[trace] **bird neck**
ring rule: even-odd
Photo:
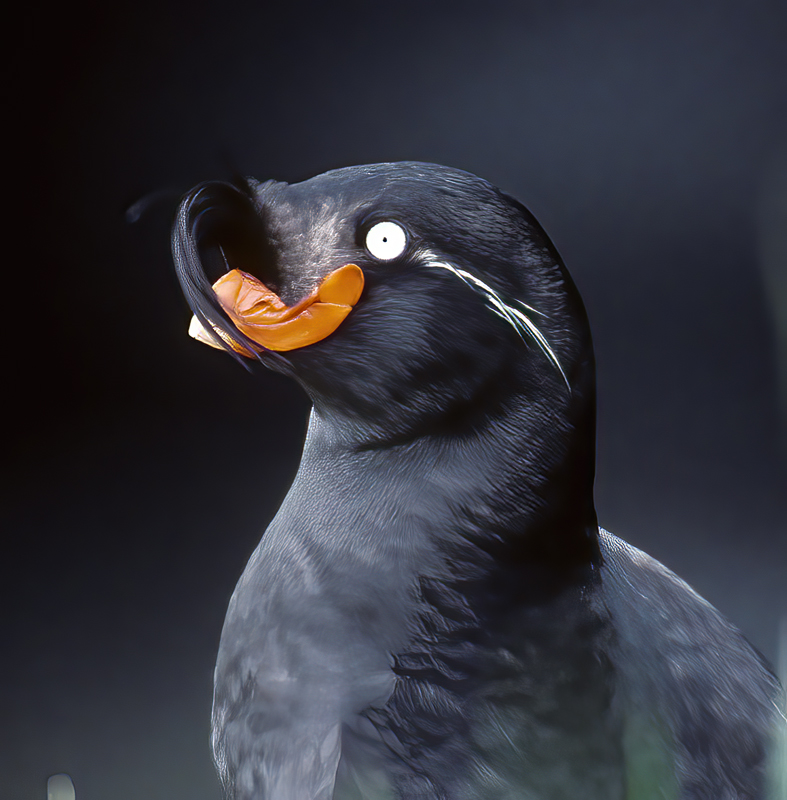
[[[314,411],[304,454],[304,463],[317,456],[329,475],[336,464],[341,464],[340,474],[364,473],[370,477],[369,490],[385,494],[392,516],[405,516],[410,520],[410,527],[425,531],[434,546],[458,564],[466,561],[459,551],[468,550],[468,564],[478,562],[479,552],[492,558],[490,563],[563,569],[598,563],[597,525],[592,492],[594,465],[594,410],[579,398],[565,397],[560,407],[519,400],[468,434],[414,436],[401,443],[385,443],[369,437],[367,429],[347,419]],[[367,502],[376,503],[378,495],[367,497]]]

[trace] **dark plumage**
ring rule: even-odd
[[[228,609],[216,668],[212,742],[227,798],[285,800],[376,798],[475,800],[527,798],[762,798],[765,750],[776,723],[777,682],[739,632],[667,569],[597,526],[593,497],[595,434],[595,376],[590,332],[580,297],[548,237],[523,205],[471,174],[425,163],[369,165],[333,171],[301,183],[204,184],[183,198],[173,234],[175,261],[189,303],[205,329],[221,332],[225,348],[257,353],[260,362],[299,381],[314,403],[300,469],[285,500],[242,575]],[[365,283],[360,299],[337,329],[314,343],[276,353],[262,348],[212,291],[206,272],[238,268],[254,275],[291,307],[314,290],[325,276],[349,263],[361,268]]]

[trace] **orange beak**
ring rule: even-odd
[[[237,328],[251,340],[261,345],[261,350],[289,351],[312,344],[325,338],[335,331],[361,297],[364,284],[363,272],[356,264],[348,264],[330,273],[311,294],[292,306],[288,306],[272,291],[252,275],[235,269],[220,278],[213,286],[221,305]],[[214,347],[220,347],[194,316],[188,332],[191,336]],[[235,352],[254,358],[254,353],[221,331],[215,331]]]

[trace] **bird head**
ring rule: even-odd
[[[273,182],[204,183],[182,199],[173,233],[173,250],[179,277],[195,316],[191,333],[243,360],[254,359],[301,382],[319,413],[364,431],[372,439],[393,441],[426,432],[445,433],[473,430],[484,414],[495,413],[515,399],[562,409],[592,404],[594,388],[590,335],[582,303],[556,251],[534,218],[519,202],[468,172],[413,162],[359,166],[335,170],[297,184]]]

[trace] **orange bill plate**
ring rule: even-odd
[[[347,264],[330,273],[311,294],[292,306],[288,306],[273,292],[254,276],[236,269],[230,271],[212,286],[223,308],[237,328],[262,349],[288,351],[315,343],[327,337],[336,330],[360,298],[364,284],[363,272],[356,264]],[[219,346],[194,317],[189,330],[190,335],[208,344]],[[216,334],[239,353],[253,358],[252,352],[217,329]]]

